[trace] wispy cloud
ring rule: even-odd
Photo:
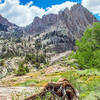
[[[35,6],[29,6],[32,5],[32,2],[29,3],[25,5],[20,5],[20,4],[19,0],[5,0],[5,2],[1,4],[0,5],[0,14],[6,18],[11,22],[16,24],[20,26],[25,26],[29,24],[33,21],[34,17],[37,16],[41,17],[45,12],[45,10]]]
[[[82,0],[82,5],[85,7],[94,14],[98,14],[100,17],[100,0]]]
[[[41,17],[45,14],[54,13],[52,14],[57,14],[60,10],[64,10],[67,6],[70,10],[71,6],[72,6],[77,3],[73,2],[71,2],[67,1],[63,3],[58,5],[54,5],[51,7],[44,9],[40,8],[36,6],[34,6],[34,2],[31,1],[25,5],[21,5],[19,0],[5,0],[4,3],[0,3],[0,14],[6,18],[11,22],[16,24],[20,26],[25,26],[31,23],[32,23],[32,22],[34,18],[34,17],[38,16]],[[82,5],[86,7],[88,9],[95,14],[97,14],[97,12],[100,16],[100,0],[82,0]]]
[[[74,4],[77,4],[75,2],[71,2],[67,1],[59,5],[54,5],[51,7],[47,8],[47,11],[44,13],[48,14],[50,13],[59,14],[57,13],[61,10],[64,10],[66,7],[70,9]]]
[[[53,13],[56,14],[61,10],[65,9],[66,7],[70,8],[74,3],[72,2],[68,2],[68,1],[62,4],[58,5],[53,5],[52,7],[48,8],[45,10],[36,6],[32,5],[33,3],[31,0],[28,4],[24,5],[21,5],[19,0],[5,0],[5,2],[1,4],[0,5],[0,14],[6,18],[11,22],[16,24],[20,26],[25,26],[29,24],[33,21],[34,17],[38,16],[41,17],[45,14]]]

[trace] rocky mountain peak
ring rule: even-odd
[[[79,8],[87,9],[85,8],[80,4],[78,3],[74,5],[71,7],[71,10],[81,9]]]
[[[94,22],[92,21],[97,22],[97,20],[86,8],[79,4],[77,4],[72,7],[71,8],[71,9],[66,8],[62,11],[61,11],[57,14],[51,14],[45,15],[41,18],[37,17],[34,19],[33,23],[27,26],[26,29],[28,36],[29,34],[33,35],[45,33],[45,35],[43,35],[42,40],[43,41],[47,41],[47,44],[46,42],[42,42],[49,45],[54,45],[52,46],[56,48],[56,51],[61,49],[61,47],[63,51],[65,51],[69,49],[73,49],[74,43],[75,45],[75,40],[76,40],[80,39],[83,34],[84,31],[87,26],[92,24]]]
[[[2,15],[0,15],[0,24],[6,25],[9,26],[9,25],[13,25],[13,24],[9,22],[6,18],[2,17]]]
[[[32,35],[33,35],[33,39],[38,33],[38,37],[36,38],[41,38],[43,45],[48,46],[50,46],[57,51],[62,50],[60,51],[65,51],[70,49],[74,49],[75,41],[79,39],[80,39],[83,34],[84,31],[87,26],[92,24],[94,22],[92,21],[97,22],[97,19],[85,8],[81,5],[80,4],[76,4],[70,9],[66,8],[62,11],[61,11],[57,14],[51,14],[45,15],[41,18],[37,17],[35,17],[32,23],[26,27],[24,28],[18,27],[18,26],[11,23],[6,19],[4,18],[0,15],[0,37],[10,38],[11,37],[22,37],[24,33],[25,35],[23,36]],[[42,36],[39,36],[40,35]]]
[[[44,32],[45,30],[49,30],[51,26],[56,26],[54,27],[58,26],[59,22],[59,21],[63,20],[61,21],[64,22],[69,26],[70,22],[73,26],[73,23],[76,23],[78,27],[80,25],[82,25],[82,27],[84,23],[84,28],[85,27],[90,24],[92,24],[93,20],[94,17],[94,21],[97,21],[95,17],[85,8],[80,4],[75,4],[77,5],[73,5],[70,10],[67,8],[63,11],[60,11],[58,15],[56,14],[51,14],[45,15],[41,18],[37,17],[34,19],[33,23],[27,26],[26,29],[27,33],[30,33],[31,34]]]
[[[2,17],[2,15],[0,15],[0,37],[4,38],[8,38],[15,37],[17,38],[23,35],[23,29],[22,28],[17,26],[17,25],[14,24],[9,22],[6,18]]]

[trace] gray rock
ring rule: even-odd
[[[33,35],[33,36],[37,34],[44,34],[44,33],[46,34],[41,37],[42,38],[42,42],[45,41],[47,41],[46,45],[53,45],[53,46],[55,50],[61,52],[59,51],[64,51],[74,49],[75,41],[80,39],[83,34],[83,33],[85,29],[88,25],[92,25],[93,21],[96,22],[97,22],[97,19],[85,8],[81,5],[79,4],[77,4],[73,6],[70,10],[67,7],[64,11],[60,11],[58,15],[57,14],[53,14],[45,15],[41,18],[37,17],[34,19],[33,23],[32,23],[25,28],[27,36],[28,35]]]
[[[7,70],[4,66],[0,66],[0,79],[7,75],[8,71]]]
[[[3,38],[9,38],[13,37],[18,38],[22,36],[23,36],[24,32],[23,28],[19,27],[16,25],[12,23],[11,23],[5,18],[0,15],[0,37]]]

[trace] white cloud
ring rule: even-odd
[[[31,1],[27,4],[25,5],[21,5],[19,0],[5,0],[4,3],[0,4],[0,14],[6,18],[11,22],[16,24],[20,26],[25,26],[29,24],[33,21],[34,17],[38,16],[41,17],[45,14],[53,13],[56,14],[61,10],[64,10],[67,6],[70,10],[70,7],[74,4],[76,4],[72,2],[68,2],[68,1],[62,4],[58,5],[53,5],[52,7],[48,8],[45,10],[36,6],[31,5],[34,3]]]
[[[6,1],[2,4],[0,4],[0,14],[6,18],[11,22],[16,24],[20,26],[25,26],[31,23],[32,22],[34,17],[37,16],[41,17],[45,11],[44,9],[40,9],[39,7],[33,6],[30,7],[30,5],[33,3],[31,2],[28,4],[24,5],[20,5],[20,4],[19,0],[4,0]]]
[[[46,14],[52,13],[57,14],[59,14],[57,13],[61,10],[64,10],[66,7],[70,9],[74,4],[75,4],[77,3],[67,1],[59,5],[54,5],[50,8],[47,8],[47,10]]]
[[[64,10],[67,6],[70,10],[71,6],[72,6],[77,3],[73,2],[71,2],[67,1],[61,4],[57,5],[53,5],[52,7],[46,8],[46,10],[33,5],[34,3],[35,2],[31,1],[25,5],[21,5],[19,0],[6,0],[3,2],[5,3],[0,3],[0,14],[6,18],[11,22],[16,24],[20,26],[25,26],[31,23],[32,23],[32,22],[34,18],[34,17],[38,16],[41,17],[45,14],[51,14],[49,13],[57,14],[59,14],[57,13],[61,10]],[[94,14],[99,14],[100,17],[100,0],[82,0],[82,5],[92,12]],[[0,0],[0,2],[3,1],[1,0]]]
[[[100,0],[82,0],[82,5],[92,12],[94,14],[99,14],[100,17]]]
[[[32,6],[33,2],[34,1],[31,1],[25,5],[29,6]]]

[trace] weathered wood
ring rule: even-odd
[[[73,100],[78,100],[78,95],[76,94],[78,94],[76,90],[67,79],[63,78],[64,79],[61,79],[57,82],[52,82],[47,84],[40,93],[35,94],[23,100],[34,100],[39,97],[43,97],[43,95],[46,99],[47,100],[56,100],[56,99],[59,100],[66,100],[64,99]],[[48,99],[47,99],[46,94],[48,93],[49,92],[53,95]]]

